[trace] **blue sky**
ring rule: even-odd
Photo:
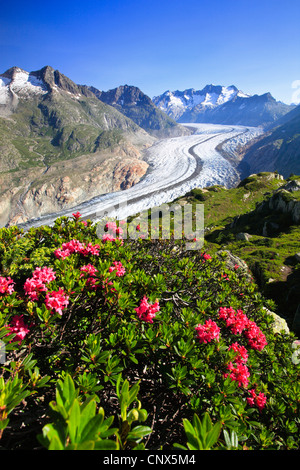
[[[59,70],[78,84],[92,85],[104,91],[125,84],[138,86],[143,92],[152,97],[167,90],[202,89],[206,84],[235,85],[246,93],[261,94],[270,91],[276,99],[289,103],[297,95],[300,102],[300,4],[299,0],[242,0],[238,1],[164,0],[102,0],[34,2],[16,1],[1,6],[0,21],[0,73],[15,65],[29,71],[37,70],[46,65]],[[291,88],[294,81],[296,88]]]

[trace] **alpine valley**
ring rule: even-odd
[[[111,106],[99,99],[97,91],[90,87],[77,85],[58,71],[47,66],[38,71],[28,73],[17,67],[11,68],[0,76],[0,225],[19,223],[42,214],[65,209],[95,196],[128,188],[138,182],[147,171],[148,165],[142,158],[142,152],[156,141],[155,130],[159,131],[161,135],[184,135],[190,133],[154,106],[151,100],[136,89],[134,99],[140,99],[143,118],[139,112],[136,121],[134,115],[126,116],[127,112],[121,113],[122,109]],[[150,123],[147,128],[148,132],[142,127],[145,122]]]
[[[205,140],[201,137],[201,144],[213,138],[217,144],[210,150],[218,160],[209,158],[207,166],[216,161],[209,169],[209,178],[194,179],[194,185],[221,184],[224,176],[224,186],[232,186],[238,183],[239,179],[257,171],[280,171],[285,177],[292,173],[299,173],[299,131],[300,107],[290,106],[275,100],[269,93],[251,96],[233,87],[209,85],[198,91],[193,89],[166,93],[152,99],[135,86],[124,85],[108,91],[102,91],[90,85],[78,85],[59,71],[45,65],[41,70],[28,72],[14,66],[0,76],[0,226],[19,224],[50,214],[61,214],[99,197],[129,190],[141,182],[155,176],[155,170],[159,171],[162,179],[172,171],[181,171],[181,176],[195,174],[194,167],[193,150],[200,141],[195,136],[215,132],[214,136]],[[203,164],[202,146],[199,150],[197,164],[198,174]],[[166,156],[177,154],[172,165]],[[190,186],[186,189],[192,189],[191,176],[187,176]],[[167,189],[160,186],[161,194]]]

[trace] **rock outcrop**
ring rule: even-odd
[[[269,211],[280,212],[285,214],[289,214],[293,222],[296,224],[300,223],[300,202],[297,198],[293,197],[292,193],[285,189],[281,188],[276,191],[270,198],[265,201],[257,208],[257,212]]]
[[[36,176],[35,180],[26,185],[25,181],[13,190],[7,190],[0,206],[1,217],[0,222],[2,226],[9,225],[21,224],[33,218],[69,209],[76,205],[100,195],[126,189],[138,183],[145,174],[149,165],[137,156],[115,155],[106,156],[99,154],[87,157],[79,157],[73,160],[58,163],[50,167],[46,173]]]

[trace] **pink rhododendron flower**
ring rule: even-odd
[[[54,255],[57,257],[55,258],[64,259],[66,258],[72,254],[70,250],[64,249],[66,250],[61,249],[57,249],[54,251]]]
[[[90,243],[89,243],[80,251],[84,256],[93,255],[99,255],[99,250],[100,246],[98,245],[93,245]]]
[[[63,243],[62,246],[62,250],[68,249],[71,253],[80,253],[85,247],[83,243],[75,239],[72,239],[71,241]]]
[[[230,371],[228,375],[228,373],[224,374],[225,377],[230,376],[231,380],[237,381],[239,386],[243,386],[246,388],[248,385],[249,378],[250,374],[248,369],[247,366],[241,363],[237,363],[235,367],[232,362],[230,362],[227,367]]]
[[[266,338],[254,321],[249,320],[242,310],[237,310],[237,312],[231,307],[227,308],[221,307],[219,310],[219,318],[226,320],[226,326],[228,326],[234,334],[238,334],[243,332],[244,336],[246,337],[251,348],[258,350],[262,350],[267,344]]]
[[[99,284],[97,284],[97,279],[94,278],[94,277],[98,271],[91,263],[80,268],[81,272],[81,277],[83,277],[86,273],[88,276],[86,283],[86,287],[87,286],[89,290],[96,290],[99,286]]]
[[[237,334],[242,333],[245,328],[246,328],[248,320],[247,316],[244,314],[242,310],[237,310],[237,312],[231,307],[227,308],[220,308],[219,313],[219,317],[220,319],[224,319],[226,323],[226,326],[230,328],[232,332],[232,333]]]
[[[227,320],[228,317],[231,317],[235,315],[235,310],[231,307],[221,307],[219,310],[219,318],[222,319]]]
[[[57,291],[52,291],[51,293],[47,293],[46,295],[45,302],[47,309],[53,311],[53,310],[60,315],[62,315],[62,310],[66,308],[68,306],[69,302],[69,298],[66,294],[62,288],[61,288]]]
[[[107,234],[103,234],[102,239],[103,242],[110,241],[115,241],[115,237],[113,235],[106,233]]]
[[[35,279],[38,279],[45,283],[48,283],[56,279],[55,273],[52,268],[44,267],[43,268],[37,267],[33,273],[32,277]]]
[[[122,238],[123,237],[115,237],[111,234],[109,233],[105,233],[107,234],[103,234],[102,239],[102,240],[104,243],[108,241],[113,242],[117,241],[118,239],[121,243],[122,246],[124,242]]]
[[[9,277],[5,278],[5,277],[0,276],[0,294],[12,294],[14,291],[14,281]]]
[[[45,283],[38,279],[30,278],[28,278],[25,282],[24,287],[25,293],[29,296],[31,300],[38,300],[38,294],[42,292],[46,292],[47,290]]]
[[[157,299],[154,304],[150,304],[148,303],[148,299],[145,295],[140,303],[140,306],[136,308],[135,309],[137,313],[139,319],[151,323],[153,323],[153,319],[155,318],[156,314],[160,309],[159,303]]]
[[[116,222],[112,221],[110,221],[106,223],[105,228],[106,231],[111,230],[114,232],[116,231],[117,227],[117,226]]]
[[[211,255],[207,254],[208,253],[203,253],[202,257],[203,257],[204,260],[208,260],[212,259]]]
[[[75,219],[78,220],[81,216],[80,212],[77,212],[72,214]]]
[[[55,273],[52,268],[44,267],[43,268],[37,267],[34,271],[31,278],[29,278],[25,281],[24,288],[26,294],[33,300],[38,300],[38,294],[42,292],[46,292],[47,290],[46,284],[50,283],[52,281],[56,279]]]
[[[19,341],[20,344],[22,341],[29,332],[29,330],[28,326],[24,323],[23,316],[24,315],[15,315],[12,319],[11,323],[9,326],[10,334],[14,333],[15,335],[13,341]]]
[[[109,268],[109,272],[112,272],[116,270],[116,276],[120,277],[124,275],[125,273],[125,269],[121,262],[114,261],[112,266]]]
[[[106,232],[110,232],[111,233],[107,233],[102,236],[102,241],[105,242],[109,241],[113,242],[117,240],[120,240],[123,245],[123,240],[121,236],[119,236],[123,234],[123,229],[120,227],[118,227],[116,222],[114,221],[111,221],[107,222],[104,228]],[[119,223],[124,224],[124,220]]]
[[[255,322],[248,320],[247,327],[246,325],[246,330],[244,333],[245,337],[246,337],[251,348],[261,351],[268,343],[267,343],[265,335],[261,332],[260,328],[257,326]]]
[[[93,277],[89,277],[86,282],[86,285],[89,290],[96,290],[99,286],[99,284],[97,284],[97,279],[96,279]]]
[[[90,276],[95,276],[96,272],[98,272],[98,271],[91,263],[80,268],[81,273],[82,271],[81,277],[85,275],[83,274],[86,273]]]
[[[112,282],[107,279],[105,279],[103,285],[102,283],[102,288],[105,289],[107,289],[107,286],[112,286],[113,284],[113,282]],[[109,289],[106,291],[111,290],[109,291],[114,292],[117,290],[114,288],[110,288],[112,289]]]
[[[235,334],[239,334],[243,332],[243,331],[246,327],[248,320],[247,316],[244,314],[242,310],[237,310],[237,311],[233,317],[227,320],[226,324],[230,327],[231,331]]]
[[[245,347],[241,345],[240,345],[236,342],[229,347],[229,350],[234,350],[237,354],[234,360],[235,360],[236,363],[243,363],[247,362],[248,358],[248,353]]]
[[[247,400],[248,404],[252,407],[256,405],[260,412],[264,408],[267,400],[266,396],[261,392],[257,395],[255,390],[253,389],[252,389],[248,391],[251,395],[251,397],[247,397]]]
[[[73,239],[72,241],[66,242],[62,244],[62,248],[54,251],[55,256],[58,258],[64,259],[74,253],[79,253],[83,255],[83,256],[94,255],[99,255],[99,250],[100,246],[98,245],[91,245],[93,244],[89,243],[86,245],[83,243],[77,240]]]
[[[203,324],[196,325],[198,326],[194,329],[197,331],[197,336],[199,340],[201,343],[205,343],[209,342],[213,340],[219,340],[220,330],[220,329],[215,322],[209,319],[202,325]]]

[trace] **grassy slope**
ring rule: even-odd
[[[279,125],[268,135],[258,140],[249,150],[245,155],[240,165],[240,169],[244,172],[244,168],[252,173],[256,173],[262,170],[263,168],[272,171],[276,170],[286,177],[293,173],[299,174],[300,170],[300,130],[300,108],[298,107],[278,121]],[[290,118],[286,123],[284,118],[288,118],[290,115]]]
[[[205,245],[207,250],[214,252],[224,248],[229,250],[247,263],[264,294],[275,301],[278,313],[285,317],[291,325],[297,306],[300,302],[299,292],[300,280],[300,266],[297,262],[294,255],[300,251],[300,229],[299,225],[292,224],[288,216],[282,214],[260,213],[255,212],[256,205],[271,195],[273,191],[282,186],[286,182],[273,177],[271,173],[261,173],[243,180],[239,187],[228,190],[220,187],[214,187],[204,190],[196,189],[187,194],[183,199],[190,203],[195,202],[204,204],[205,220]],[[271,236],[263,236],[262,227],[266,221],[280,225]],[[249,240],[236,240],[236,235],[241,232],[246,232],[252,236]],[[300,195],[296,192],[292,196],[298,199]],[[235,225],[231,224],[235,218]]]
[[[8,119],[0,118],[0,141],[1,159],[0,172],[19,170],[46,165],[62,160],[73,158],[87,153],[91,153],[118,145],[127,132],[133,132],[139,129],[134,123],[112,108],[100,102],[97,98],[83,97],[79,100],[69,97],[64,94],[49,94],[41,100],[19,101],[17,111]]]

